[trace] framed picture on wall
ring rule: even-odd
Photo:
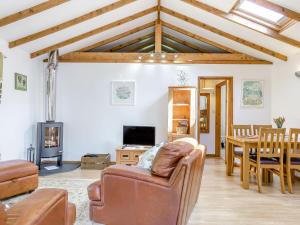
[[[135,85],[136,87],[135,81],[112,81],[112,98],[111,96],[112,101],[112,105],[135,105]]]
[[[262,80],[242,80],[242,90],[241,103],[241,107],[252,108],[263,108],[264,106],[264,81]]]
[[[27,91],[27,77],[28,76],[24,75],[18,73],[15,73],[15,89],[18,90],[23,91]]]

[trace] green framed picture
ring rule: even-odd
[[[23,91],[27,91],[27,77],[28,76],[24,75],[18,73],[15,73],[15,89],[18,90]]]

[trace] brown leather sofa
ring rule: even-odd
[[[0,162],[0,199],[2,199],[10,197],[35,190],[38,186],[38,167],[31,163],[24,160],[12,160]]]
[[[3,225],[72,225],[75,223],[76,213],[76,209],[74,204],[68,203],[68,195],[66,191],[58,189],[39,189],[33,193],[26,199],[15,204],[5,212],[4,206],[0,204],[0,224]]]
[[[101,180],[94,183],[89,186],[88,190],[90,202],[90,219],[95,222],[109,225],[186,225],[198,198],[206,152],[205,146],[197,145],[191,153],[180,160],[170,178],[165,178],[154,176],[147,170],[139,168],[120,165],[112,166],[103,171]]]

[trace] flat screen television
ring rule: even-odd
[[[150,146],[154,146],[155,144],[155,127],[145,126],[123,126],[123,145],[137,145]]]

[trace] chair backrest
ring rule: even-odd
[[[288,146],[287,157],[290,158],[300,158],[300,129],[291,128],[289,132]]]
[[[285,133],[286,129],[284,128],[276,129],[278,128],[261,128],[259,134],[259,139],[258,148],[257,152],[258,160],[262,157],[269,158],[280,158],[280,160],[283,160],[284,149],[284,145]]]
[[[233,136],[248,136],[252,135],[252,132],[251,125],[232,125],[232,132]]]
[[[253,125],[253,134],[255,135],[259,135],[259,132],[260,128],[272,128],[272,125]]]

